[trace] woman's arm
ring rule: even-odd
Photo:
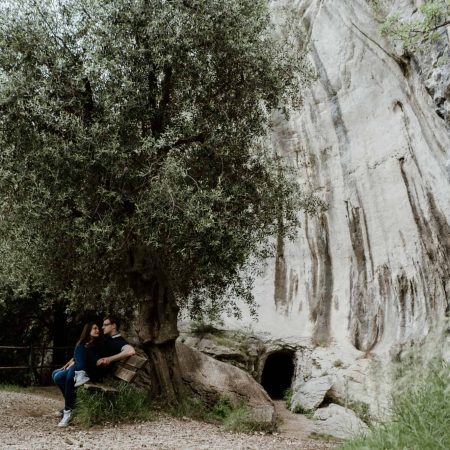
[[[62,369],[66,369],[74,365],[75,363],[75,362],[74,358],[71,358],[62,368]]]

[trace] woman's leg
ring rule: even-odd
[[[74,364],[75,387],[80,386],[89,381],[90,379],[86,372],[88,367],[88,349],[83,345],[76,345],[74,352],[75,366]]]
[[[61,391],[64,397],[65,395],[65,389],[67,373],[68,369],[57,369],[53,371],[52,375],[52,379]]]
[[[76,396],[74,382],[75,369],[75,365],[67,369],[66,370],[65,382],[64,387],[65,410],[72,410],[75,405]]]

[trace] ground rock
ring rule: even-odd
[[[183,379],[193,392],[200,395],[207,401],[212,402],[221,396],[228,397],[234,404],[244,403],[249,407],[252,420],[274,425],[276,417],[274,405],[265,391],[249,374],[238,368],[226,363],[217,360],[178,341],[176,347]]]
[[[352,410],[343,407],[335,404],[331,404],[328,406],[317,410],[314,415],[314,419],[318,419],[317,427],[317,431],[321,433],[330,435],[337,438],[346,439],[357,434],[368,432],[368,426],[360,419],[356,415]]]
[[[294,394],[291,404],[291,408],[293,411],[299,406],[306,410],[311,410],[317,408],[321,404],[325,397],[325,396],[332,386],[332,382],[329,376],[325,376],[323,377],[315,378],[308,381]]]
[[[246,356],[242,352],[237,349],[233,348],[229,346],[221,345],[217,343],[212,339],[206,337],[202,338],[188,336],[183,338],[184,343],[190,347],[195,348],[203,353],[207,354],[212,357],[219,360],[228,360],[246,361]]]

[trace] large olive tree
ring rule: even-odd
[[[302,196],[278,160],[264,145],[273,109],[299,105],[301,85],[311,76],[294,34],[271,24],[267,0],[12,0],[2,6],[0,22],[0,213],[3,282],[15,286],[32,285],[66,299],[69,308],[130,309],[138,312],[138,332],[144,349],[154,363],[154,385],[170,400],[178,399],[182,387],[174,344],[177,334],[177,315],[180,304],[194,315],[236,307],[234,299],[243,299],[251,304],[251,263],[269,254],[268,235],[285,235],[296,226],[298,208],[315,209],[315,200]]]

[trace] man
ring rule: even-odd
[[[113,363],[127,358],[135,354],[136,352],[133,346],[130,345],[121,335],[119,331],[120,326],[120,322],[115,316],[108,316],[104,318],[102,327],[104,335],[106,336],[106,351],[109,356],[101,358],[97,361],[97,366],[108,366]]]

